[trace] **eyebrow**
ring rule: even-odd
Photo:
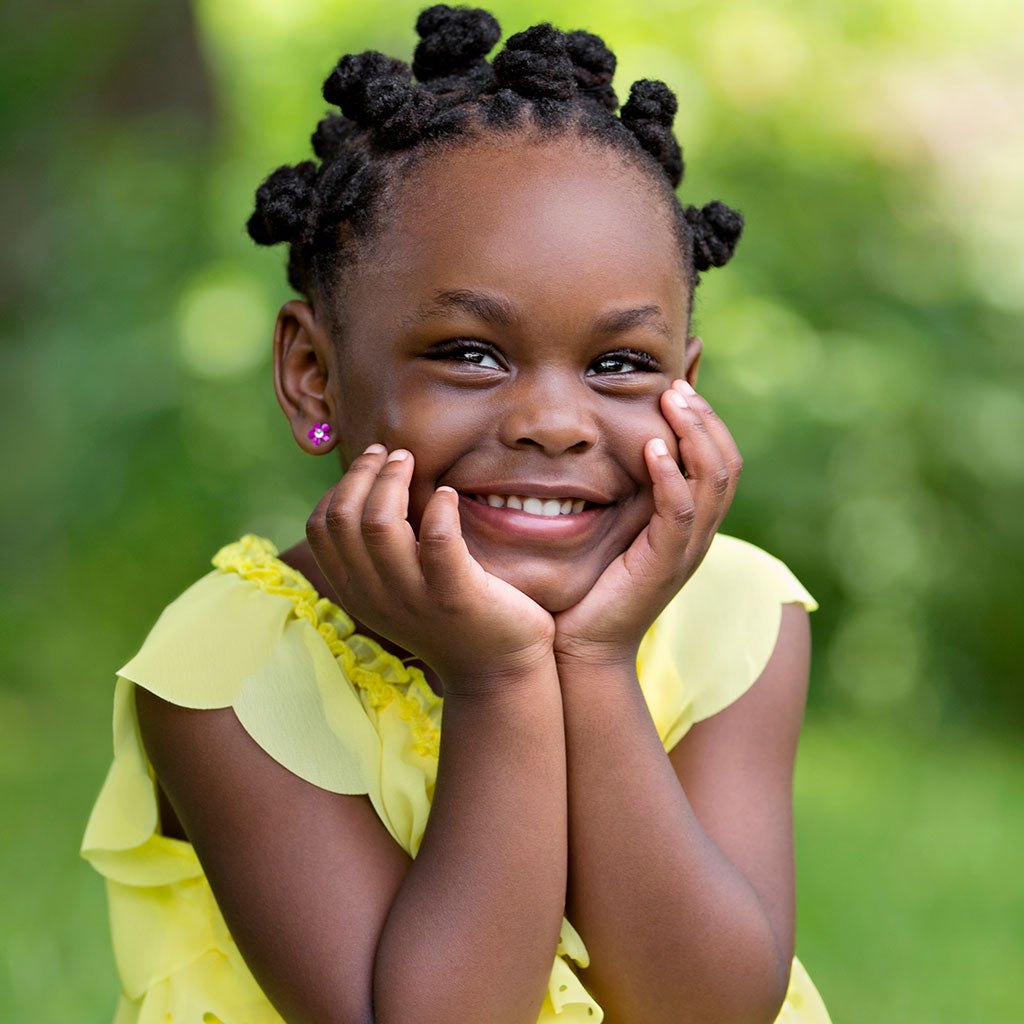
[[[516,306],[507,300],[491,294],[462,289],[440,290],[411,317],[412,322],[418,322],[456,310],[467,312],[486,322],[505,327],[515,326],[520,322],[521,316]],[[670,340],[675,337],[659,305],[647,305],[639,307],[611,311],[600,316],[595,323],[596,331],[603,334],[617,334],[626,332],[637,327],[649,327]]]
[[[650,327],[670,340],[674,337],[661,309],[657,304],[616,311],[605,314],[598,319],[596,326],[600,332],[609,334],[622,333],[637,327]]]
[[[505,327],[515,326],[520,319],[516,306],[508,301],[493,295],[465,290],[440,290],[412,316],[412,321],[417,322],[456,310],[467,312],[486,322]]]

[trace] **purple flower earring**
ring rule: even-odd
[[[330,424],[326,423],[318,423],[309,431],[307,436],[311,439],[314,446],[318,446],[325,443],[329,443],[331,439],[330,433],[331,429]]]

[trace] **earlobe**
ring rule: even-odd
[[[696,388],[699,363],[703,348],[703,341],[698,336],[689,336],[686,341],[685,358],[685,378],[690,385]]]
[[[274,384],[278,401],[290,423],[295,440],[304,451],[320,455],[335,447],[336,437],[331,434],[336,412],[329,387],[330,369],[330,338],[329,333],[310,305],[304,301],[292,300],[285,304],[279,312],[274,333]]]

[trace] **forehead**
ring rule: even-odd
[[[689,314],[689,288],[669,201],[632,163],[610,148],[576,139],[538,141],[512,138],[476,142],[426,158],[392,193],[384,224],[359,263],[348,298],[401,307],[433,292],[468,288],[496,292],[530,305],[656,304],[687,326]]]

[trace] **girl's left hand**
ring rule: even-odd
[[[613,561],[582,600],[556,616],[555,656],[561,662],[606,666],[635,664],[639,644],[656,617],[697,569],[733,499],[743,461],[729,430],[704,399],[685,381],[677,380],[661,397],[661,410],[678,439],[678,456],[658,438],[646,443],[644,457],[653,482],[654,515],[627,550]],[[679,462],[687,469],[685,478]]]

